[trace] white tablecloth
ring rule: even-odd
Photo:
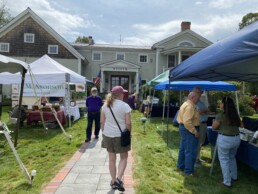
[[[72,121],[75,121],[79,119],[80,118],[80,114],[79,107],[77,106],[71,106],[69,107],[65,107],[67,108],[62,107],[59,109],[63,110],[64,110],[64,111],[65,113],[65,115],[69,115],[69,112],[68,111],[70,107],[70,115],[74,117],[74,120]],[[65,109],[67,110],[65,110],[63,109]]]

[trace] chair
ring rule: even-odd
[[[17,121],[18,116],[18,112],[19,106],[15,106],[13,110],[8,112],[9,114],[9,121],[12,121],[13,124],[14,121],[14,117]],[[22,105],[21,107],[20,122],[20,126],[23,126],[23,122],[27,119],[27,114],[24,107]]]

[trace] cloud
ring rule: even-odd
[[[195,4],[198,5],[202,5],[204,3],[201,1],[196,1]]]
[[[242,14],[226,14],[222,15],[212,15],[208,16],[207,20],[202,22],[198,21],[191,21],[191,29],[192,30],[202,36],[213,42],[220,40],[234,33],[238,30],[238,24],[242,17]],[[157,42],[175,34],[180,32],[181,24],[182,20],[172,20],[158,25],[148,24],[134,24],[132,27],[136,29],[137,32],[138,33],[132,36],[127,36],[122,39],[122,44],[133,45],[150,46]],[[114,44],[120,44],[117,40]]]
[[[133,23],[132,28],[136,29],[137,33],[137,35],[133,36],[125,37],[123,41],[127,43],[128,44],[137,43],[137,45],[147,46],[148,45],[149,46],[165,38],[175,34],[176,32],[177,34],[180,30],[181,21],[172,20],[174,21],[169,21],[158,25],[150,24],[134,24]]]
[[[210,2],[209,5],[211,7],[221,9],[227,9],[232,7],[237,4],[239,4],[247,1],[245,0],[214,0]]]
[[[201,23],[193,23],[193,31],[194,31],[204,37],[213,42],[223,39],[228,36],[238,31],[238,24],[239,22],[242,17],[242,15],[238,14],[234,14],[228,15],[224,14],[226,15],[216,16],[209,16],[208,21],[209,22]]]
[[[35,0],[31,1],[25,0],[19,0],[19,5],[21,6],[11,6],[18,3],[17,2],[16,0],[9,0],[6,5],[9,9],[12,16],[15,16],[23,11],[29,7],[42,19],[58,33],[62,36],[68,41],[73,41],[77,38],[75,36],[80,33],[80,29],[83,28],[95,27],[96,26],[93,21],[91,21],[87,19],[87,15],[83,14],[85,15],[80,16],[76,14],[69,13],[69,9],[60,9],[62,6],[57,3],[56,2],[52,4],[52,1],[42,0]]]

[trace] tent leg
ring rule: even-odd
[[[15,155],[16,159],[19,164],[22,171],[27,180],[28,180],[29,184],[32,184],[32,181],[34,177],[29,174],[26,168],[22,162],[12,142],[10,138],[11,138],[10,136],[10,132],[6,124],[0,121],[0,125],[3,129],[3,131],[0,131],[1,134],[2,132],[5,136],[12,150],[14,155]],[[36,172],[35,170],[32,171]]]
[[[155,90],[154,90],[152,99],[150,103],[152,104],[150,106],[148,103],[148,109],[151,109],[150,110],[147,117],[149,117],[150,123],[151,121],[151,117],[153,105],[153,101],[155,94]],[[149,108],[149,107],[150,107],[151,108]]]
[[[169,127],[169,112],[170,98],[170,93],[168,89],[168,103],[167,116],[167,148],[168,146],[168,133],[169,129],[168,131]],[[169,89],[170,87],[170,81],[169,83]]]
[[[42,110],[41,108],[40,111],[39,110],[41,118],[43,126],[47,133],[48,128],[46,127],[43,115]]]
[[[217,141],[214,149],[214,151],[212,161],[210,172],[210,177],[212,174],[213,170],[216,157],[217,153]]]
[[[67,133],[66,132],[64,129],[57,116],[57,112],[51,107],[51,110],[53,114],[61,129],[65,135],[69,140],[69,142],[71,142],[72,136]]]

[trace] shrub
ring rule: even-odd
[[[249,116],[253,116],[251,115],[255,114],[255,110],[251,107],[252,101],[251,97],[250,97],[246,95],[242,95],[244,96],[240,96],[239,101],[239,108],[241,115]]]

